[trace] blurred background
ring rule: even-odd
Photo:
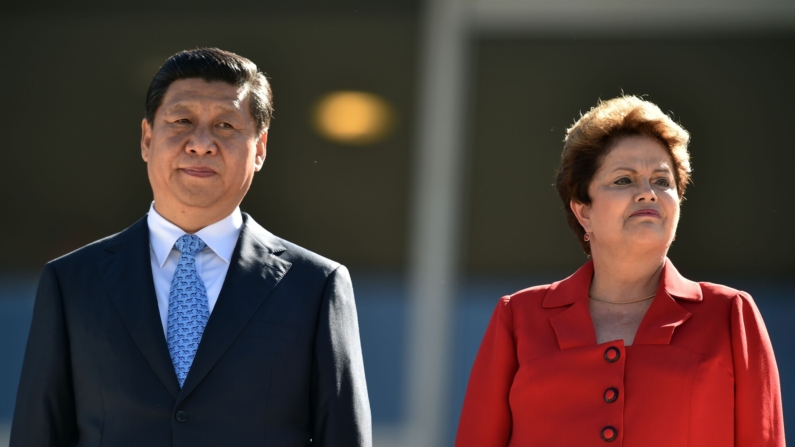
[[[6,43],[0,76],[5,170],[1,176],[4,246],[0,255],[0,446],[6,446],[38,274],[46,261],[132,224],[147,211],[152,197],[138,146],[146,87],[162,62],[174,52],[199,46],[216,46],[249,57],[269,74],[275,94],[275,117],[270,130],[267,160],[241,207],[272,232],[347,265],[353,274],[377,446],[451,447],[470,368],[492,310],[501,295],[568,276],[586,260],[567,224],[552,183],[566,127],[598,101],[625,93],[645,95],[690,130],[695,183],[688,188],[677,239],[669,255],[681,273],[694,280],[720,282],[752,293],[767,323],[781,372],[787,430],[795,437],[795,260],[793,193],[795,98],[795,4],[789,0],[558,0],[319,0],[214,2],[198,0],[189,5],[151,0],[68,3],[47,0],[4,6],[0,18],[0,39]]]

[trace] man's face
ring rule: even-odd
[[[142,125],[142,157],[147,164],[150,183],[153,190],[156,209],[160,214],[176,223],[180,215],[200,215],[210,220],[201,224],[208,225],[229,215],[242,200],[249,188],[255,172],[260,170],[265,158],[267,133],[258,134],[256,122],[250,112],[248,90],[223,82],[207,82],[201,79],[184,79],[173,82],[169,87],[151,125],[144,119]]]

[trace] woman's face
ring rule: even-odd
[[[677,227],[680,211],[672,160],[663,145],[655,139],[640,136],[625,138],[617,142],[604,158],[589,187],[591,205],[585,205],[574,202],[570,203],[581,224],[589,234],[592,253],[605,249],[613,251],[617,249],[639,249],[646,250],[659,248],[665,252],[672,241]]]

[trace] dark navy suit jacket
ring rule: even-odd
[[[171,362],[159,314],[151,271],[148,227],[145,218],[120,233],[87,246],[47,264],[41,276],[17,398],[10,447],[77,446],[83,447],[318,446],[371,446],[371,422],[352,286],[345,267],[272,235],[244,213],[244,224],[216,305],[210,317],[185,384],[181,390]]]

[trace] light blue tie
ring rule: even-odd
[[[206,244],[197,235],[185,234],[176,241],[175,246],[181,253],[172,281],[169,298],[167,329],[167,337],[168,347],[180,387],[182,387],[194,358],[205,327],[209,318],[208,300],[205,286],[196,268],[195,255],[205,248]]]

